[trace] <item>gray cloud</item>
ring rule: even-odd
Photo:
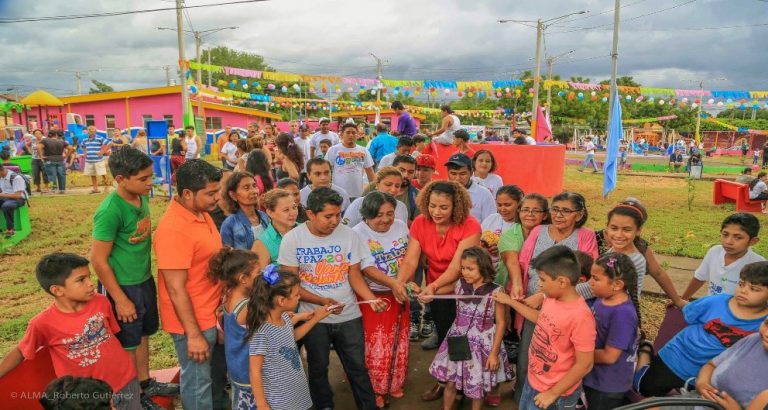
[[[535,29],[514,24],[498,24],[500,18],[534,20],[586,9],[591,13],[549,28],[545,43],[549,55],[575,49],[571,58],[557,62],[555,72],[565,78],[578,75],[597,81],[609,77],[612,12],[613,0],[523,0],[519,1],[465,0],[424,1],[276,0],[268,2],[188,10],[195,30],[236,25],[238,30],[220,32],[205,38],[206,45],[223,45],[262,54],[270,65],[284,71],[321,74],[374,77],[375,65],[369,51],[387,60],[385,78],[450,80],[507,79],[517,70],[532,68],[535,48]],[[624,0],[619,69],[620,75],[632,75],[649,87],[696,88],[688,79],[727,77],[728,81],[711,84],[713,88],[767,90],[764,37],[768,26],[710,30],[697,30],[702,28],[757,24],[768,14],[768,3],[752,0],[700,0],[684,6],[685,0]],[[83,87],[86,91],[92,77],[121,89],[161,85],[165,83],[165,73],[160,66],[177,64],[176,33],[154,29],[158,26],[176,27],[174,11],[152,13],[96,19],[0,25],[0,44],[4,51],[0,69],[0,92],[13,85],[22,85],[22,94],[34,88],[47,88],[60,95],[71,93],[75,87],[74,74],[55,70],[102,69],[84,76]],[[1,2],[4,18],[170,7],[174,2],[153,0],[122,2],[110,0],[29,1],[13,0]],[[632,18],[676,5],[682,6],[643,18]],[[187,58],[194,58],[194,43],[187,37]],[[191,6],[219,0],[187,0]],[[586,31],[579,29],[607,25]]]

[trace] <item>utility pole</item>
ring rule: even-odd
[[[376,60],[377,66],[377,91],[375,123],[378,124],[380,121],[380,113],[381,109],[380,105],[382,82],[383,77],[382,72],[383,62],[387,62],[381,59],[375,55],[371,52],[368,53]]]
[[[612,51],[611,55],[612,61],[612,66],[610,86],[609,105],[609,113],[607,122],[608,126],[607,129],[610,129],[610,124],[611,114],[613,111],[613,104],[616,104],[615,97],[617,90],[617,75],[618,53],[619,30],[620,24],[620,0],[615,0],[613,31]]]
[[[171,66],[167,65],[165,65],[161,68],[165,71],[166,75],[166,80],[167,86],[171,86],[171,77],[170,72]]]
[[[237,26],[216,28],[207,30],[197,31],[184,30],[183,25],[183,16],[182,14],[183,0],[176,0],[177,28],[157,27],[158,30],[169,30],[176,31],[178,39],[180,68],[183,68],[183,63],[186,59],[184,48],[184,41],[183,36],[184,32],[191,33],[195,37],[196,55],[196,59],[199,65],[201,62],[200,50],[202,39],[205,35],[209,35],[219,31],[237,29]],[[181,69],[182,100],[184,117],[185,119],[189,114],[189,91],[187,88],[186,73]],[[196,74],[196,81],[199,85],[202,82],[201,77],[201,70],[199,67]]]
[[[194,34],[195,39],[196,55],[196,59],[198,64],[202,64],[200,50],[201,52],[201,36],[199,31],[195,31]],[[201,73],[201,67],[198,65],[196,76],[196,84],[202,84]]]
[[[576,50],[571,50],[567,52],[556,56],[546,57],[545,61],[546,61],[548,68],[548,78],[547,76],[548,81],[552,81],[552,74],[553,66],[554,62],[558,59],[570,54]],[[547,113],[551,118],[551,84],[547,89]]]
[[[56,71],[58,72],[73,73],[75,77],[76,83],[76,89],[77,95],[82,95],[82,89],[81,85],[82,75],[94,72],[100,72],[100,69],[90,70],[65,70],[57,69]]]
[[[534,93],[532,102],[531,121],[531,137],[536,139],[538,118],[537,115],[537,110],[539,103],[540,70],[540,65],[541,44],[544,30],[544,26],[540,18],[537,21],[537,33],[535,57],[535,64],[534,87],[533,85]]]
[[[182,102],[182,126],[191,125],[187,123],[189,116],[190,101],[189,100],[189,91],[187,85],[186,74],[184,68],[184,61],[186,61],[184,42],[183,15],[183,0],[176,0],[177,39],[178,43],[179,66],[180,70],[180,78]]]
[[[527,20],[514,20],[508,19],[498,20],[499,23],[507,23],[509,22],[521,24],[528,27],[532,27],[537,29],[536,46],[535,58],[534,93],[532,104],[531,137],[536,138],[537,109],[539,104],[540,65],[541,67],[541,46],[545,30],[550,26],[564,19],[573,15],[584,14],[588,12],[583,10],[581,11],[567,14],[546,20],[540,18],[535,21]]]
[[[210,88],[212,85],[212,74],[210,70],[208,70],[208,87]],[[209,47],[207,55],[207,63],[210,67],[211,63],[211,50]]]

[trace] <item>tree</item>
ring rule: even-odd
[[[617,77],[617,85],[619,86],[640,87],[640,84],[634,81],[632,76],[628,76]],[[610,81],[611,80],[604,80],[599,82],[599,84],[604,85],[609,85]]]
[[[263,57],[257,54],[233,49],[225,46],[219,46],[208,50],[204,50],[201,54],[201,63],[208,64],[208,55],[210,52],[210,61],[212,65],[225,66],[254,70],[271,71],[275,71],[275,69],[266,64]],[[239,81],[245,78],[234,76],[229,76],[222,73],[212,73],[212,85],[216,85],[220,79],[229,82],[233,80]],[[255,81],[262,83],[263,81],[255,79],[249,80],[249,86]],[[203,74],[203,82],[207,83],[207,75]],[[240,84],[235,89],[241,90]]]
[[[107,84],[94,79],[93,78],[92,83],[96,88],[90,88],[89,90],[89,94],[92,94],[108,92],[112,92],[114,91],[113,87],[112,87]]]

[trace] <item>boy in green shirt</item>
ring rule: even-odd
[[[91,258],[94,269],[99,279],[99,292],[106,295],[111,303],[121,329],[116,336],[134,360],[142,390],[141,404],[144,408],[154,409],[158,408],[149,397],[157,395],[174,395],[179,393],[179,385],[160,383],[149,377],[149,336],[157,332],[159,325],[156,287],[151,272],[151,224],[148,195],[152,186],[153,174],[153,160],[144,153],[131,147],[126,147],[109,156],[108,164],[118,188],[109,194],[95,211],[94,218]]]

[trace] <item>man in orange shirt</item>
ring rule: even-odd
[[[213,374],[211,360],[216,340],[216,312],[220,303],[221,285],[209,279],[207,273],[209,260],[222,246],[220,234],[208,213],[214,209],[219,199],[221,171],[203,160],[190,160],[181,165],[176,172],[177,193],[159,222],[153,242],[156,254],[159,273],[159,308],[163,329],[171,334],[181,368],[181,389],[182,406],[186,409],[214,409],[212,380],[223,380],[224,375]]]

